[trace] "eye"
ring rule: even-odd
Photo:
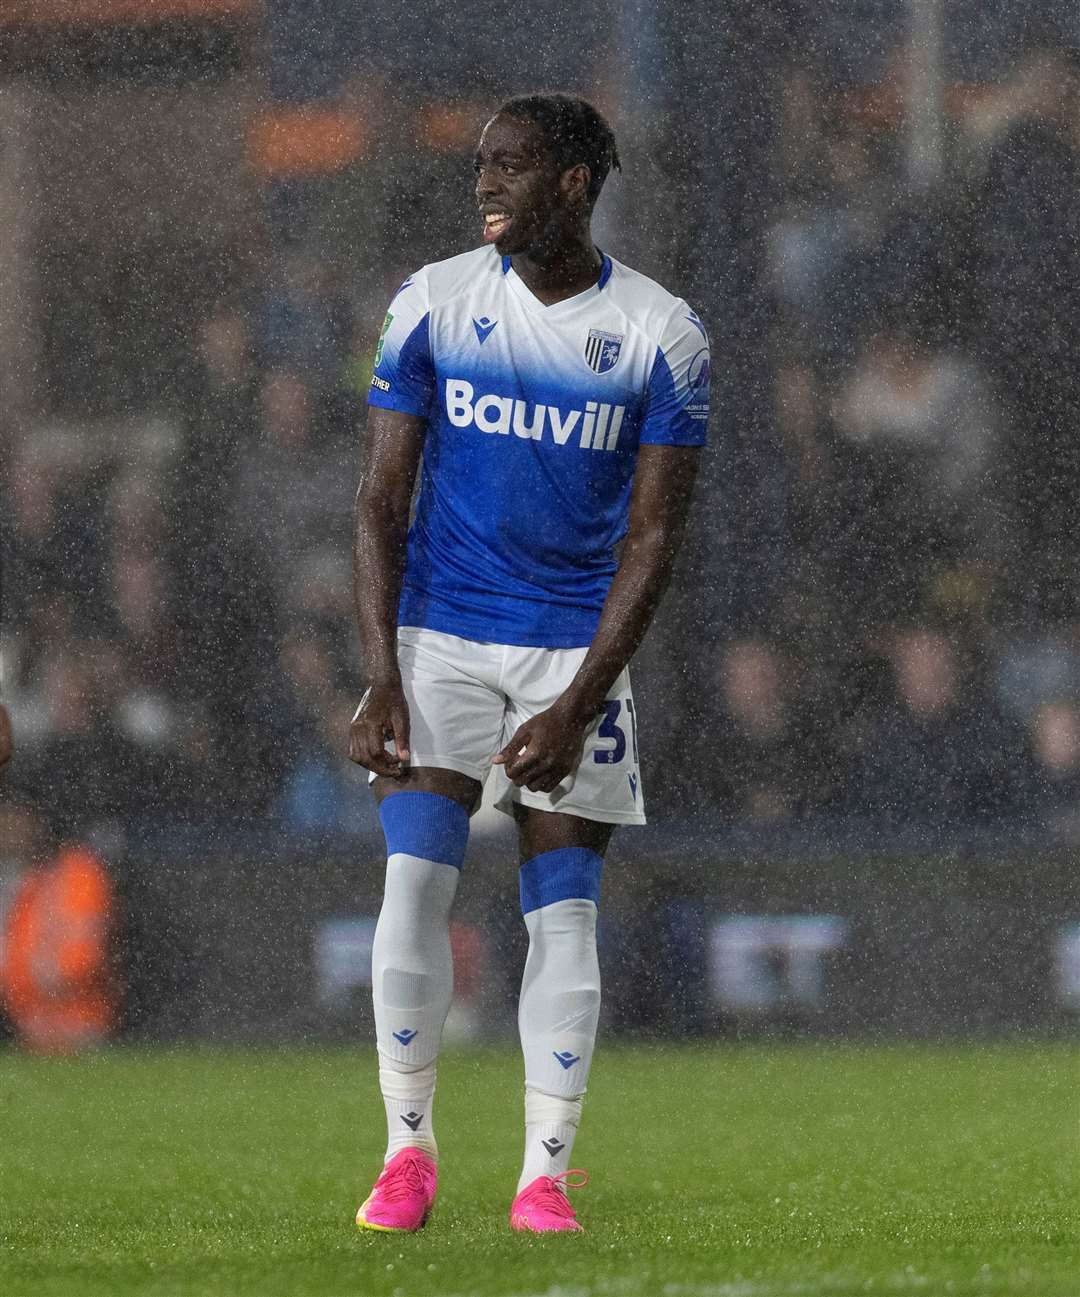
[[[519,168],[507,163],[501,165],[500,170],[507,175],[514,175],[518,173]]]

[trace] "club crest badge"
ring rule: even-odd
[[[594,373],[603,374],[613,369],[618,361],[624,336],[610,333],[597,329],[590,329],[585,345],[584,354],[586,362]]]

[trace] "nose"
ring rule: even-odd
[[[498,185],[496,177],[489,168],[480,167],[477,172],[475,191],[478,199],[482,201],[495,195],[498,191]]]

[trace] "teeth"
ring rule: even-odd
[[[485,216],[485,221],[487,225],[491,225],[504,222],[508,219],[506,215],[502,213],[490,213]]]

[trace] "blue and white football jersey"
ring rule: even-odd
[[[406,280],[390,304],[376,352],[369,404],[428,417],[417,509],[411,526],[398,622],[482,641],[548,648],[580,647],[591,643],[617,562],[615,551],[627,528],[629,500],[639,444],[698,446],[705,441],[709,384],[709,346],[701,322],[685,302],[606,255],[597,285],[550,307],[541,303],[491,245],[424,268]]]

